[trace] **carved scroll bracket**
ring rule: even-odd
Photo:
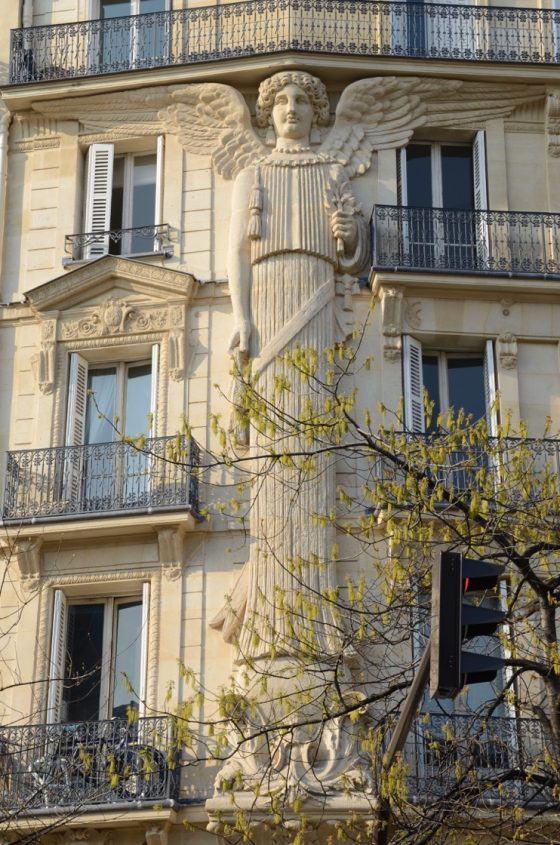
[[[167,845],[168,839],[168,826],[154,826],[146,829],[145,836],[146,845]]]
[[[157,532],[158,540],[159,560],[162,571],[167,580],[172,581],[177,580],[182,574],[184,555],[184,542],[185,526],[175,526],[169,527],[158,528]]]
[[[57,327],[57,318],[43,320],[41,326],[41,339],[40,350],[32,358],[32,367],[39,390],[46,395],[50,394],[54,389],[56,378],[56,349]]]
[[[384,357],[388,360],[397,360],[401,357],[402,349],[403,311],[403,295],[402,290],[395,288],[383,288],[381,302],[382,324],[383,346]]]
[[[18,537],[17,539],[4,541],[2,545],[2,551],[4,559],[9,563],[14,560],[18,568],[21,582],[23,587],[27,592],[31,592],[38,588],[41,572],[41,556],[42,538],[34,538]]]
[[[339,336],[344,340],[348,339],[355,327],[355,316],[353,302],[353,296],[359,289],[359,285],[357,277],[349,274],[341,274],[336,276],[335,282],[336,286],[336,302],[335,315]]]
[[[169,307],[169,322],[170,330],[168,338],[169,377],[175,381],[180,381],[184,378],[185,372],[185,332],[186,306],[182,304],[175,304]]]
[[[497,338],[497,351],[498,359],[502,368],[507,369],[514,369],[517,367],[518,359],[518,349],[516,337],[510,333],[506,333]]]

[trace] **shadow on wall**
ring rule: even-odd
[[[9,65],[5,62],[0,62],[0,86],[8,83]]]

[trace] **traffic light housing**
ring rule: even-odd
[[[430,692],[432,698],[454,699],[464,686],[493,680],[503,665],[503,659],[461,650],[463,642],[480,635],[493,635],[506,616],[503,611],[477,606],[463,600],[465,593],[494,589],[505,567],[485,561],[464,558],[462,554],[453,552],[442,552],[433,565],[431,642],[430,653]]]

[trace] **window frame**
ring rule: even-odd
[[[126,591],[115,595],[86,595],[63,587],[54,589],[49,656],[49,673],[46,708],[46,719],[48,724],[68,721],[64,712],[64,683],[66,679],[66,665],[68,650],[68,615],[70,606],[95,605],[103,605],[104,609],[98,716],[96,721],[110,719],[115,689],[117,610],[122,604],[139,601],[141,608],[139,690],[135,690],[138,700],[140,717],[145,716],[146,706],[147,676],[147,660],[149,636],[149,621],[151,585],[149,581],[139,581],[137,585],[138,589],[131,592],[128,584]]]
[[[123,202],[122,227],[114,231],[121,231],[131,228],[133,210],[134,174],[134,158],[142,156],[155,155],[155,183],[154,216],[153,224],[148,225],[158,226],[162,225],[164,158],[164,135],[157,135],[155,139],[155,145],[151,144],[147,147],[141,142],[142,148],[128,149],[121,144],[99,142],[91,144],[87,149],[85,167],[85,182],[83,210],[83,234],[100,234],[99,238],[85,246],[83,258],[89,261],[109,254],[110,247],[111,215],[114,185],[114,167],[115,159],[124,159],[123,186]],[[159,239],[155,236],[152,250],[133,253],[130,246],[132,240],[129,235],[121,239],[121,256],[130,256],[150,255],[161,251]]]

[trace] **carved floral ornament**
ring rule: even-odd
[[[109,297],[106,301],[79,318],[67,319],[44,319],[41,324],[41,341],[39,351],[31,357],[31,368],[40,391],[46,395],[52,393],[56,380],[56,340],[71,341],[81,341],[106,337],[114,337],[132,335],[136,336],[157,331],[166,332],[165,338],[168,348],[169,376],[176,381],[183,379],[185,370],[184,335],[186,315],[186,306],[182,304],[174,304],[160,308],[135,305],[115,297]]]

